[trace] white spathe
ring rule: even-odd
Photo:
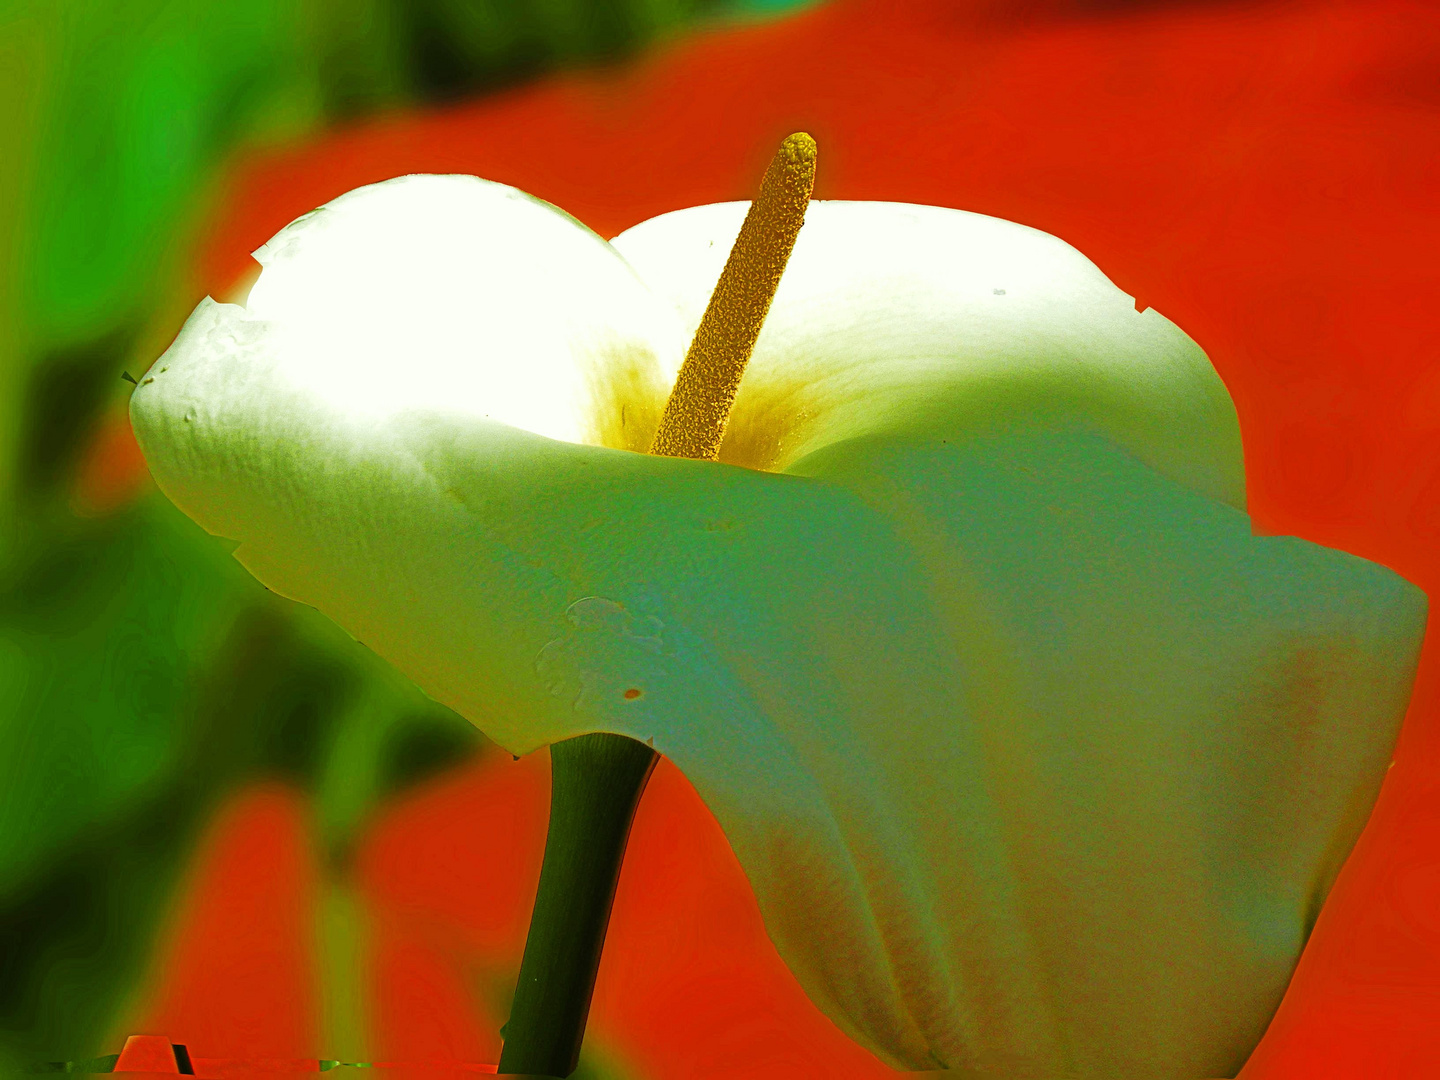
[[[1407,700],[1424,623],[1424,595],[1385,569],[1293,538],[1255,538],[1244,515],[1239,429],[1225,389],[1196,345],[1154,311],[1142,312],[1073,248],[1031,229],[954,210],[883,204],[813,203],[736,404],[721,465],[642,454],[745,207],[738,203],[665,214],[607,244],[558,211],[511,189],[468,177],[410,177],[354,191],[288,227],[257,254],[265,268],[244,307],[205,301],[131,398],[134,426],[161,489],[209,531],[240,541],[235,555],[268,587],[319,608],[515,754],[591,730],[648,738],[684,770],[718,818],[755,888],[772,938],[813,1001],[889,1063],[988,1077],[1197,1077],[1233,1074],[1265,1029],[1321,902],[1374,801]]]
[[[1083,255],[1054,236],[1010,222],[952,209],[889,203],[814,202],[810,209],[740,391],[722,458],[766,469],[788,469],[808,453],[857,437],[992,430],[1016,419],[1083,415],[1087,425],[1110,436],[1152,466],[1197,490],[1244,509],[1244,475],[1238,425],[1228,393],[1201,349],[1153,308],[1142,312]],[[687,342],[693,335],[749,204],[728,202],[655,217],[614,239],[614,247],[680,316]]]

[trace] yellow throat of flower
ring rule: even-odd
[[[803,132],[790,135],[782,143],[766,171],[758,195],[750,207],[674,385],[650,449],[651,454],[716,461],[736,393],[804,219],[814,182],[817,148],[814,138]]]

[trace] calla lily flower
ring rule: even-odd
[[[750,364],[717,463],[643,454],[746,206],[708,205],[652,219],[607,243],[561,212],[516,190],[467,176],[412,176],[356,190],[291,224],[255,254],[264,269],[243,305],[204,301],[131,398],[134,428],[160,487],[273,590],[317,607],[515,755],[587,732],[613,732],[646,741],[678,763],[715,814],[752,882],[771,937],[811,998],[849,1034],[893,1066],[999,1077],[1232,1075],[1276,1009],[1321,903],[1377,795],[1411,688],[1425,616],[1424,594],[1383,567],[1291,537],[1255,537],[1246,516],[1239,426],[1227,392],[1199,347],[1154,310],[1143,311],[1068,244],[1026,227],[957,210],[881,203],[812,203]]]

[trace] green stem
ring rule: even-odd
[[[552,784],[550,818],[539,885],[509,1021],[503,1031],[504,1045],[498,1071],[568,1077],[576,1068],[619,874],[635,810],[658,755],[648,745],[617,734],[588,734],[550,746]]]

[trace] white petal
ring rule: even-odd
[[[662,407],[685,343],[668,312],[659,307],[608,244],[567,215],[516,189],[467,176],[416,175],[354,190],[292,223],[255,254],[263,269],[243,309],[227,307],[213,316],[247,339],[264,323],[265,353],[285,353],[277,372],[294,391],[314,397],[317,407],[365,424],[416,409],[487,417],[563,441],[644,445],[634,431]],[[632,437],[617,437],[620,404],[642,415],[625,417]]]
[[[293,222],[255,254],[263,269],[244,306],[204,300],[131,398],[132,420],[152,471],[163,490],[191,516],[217,534],[238,538],[247,530],[236,522],[269,522],[280,535],[321,501],[313,485],[344,481],[345,470],[372,454],[411,470],[416,462],[387,425],[408,418],[443,417],[472,422],[494,421],[561,441],[644,449],[648,444],[685,347],[677,321],[603,240],[558,209],[513,188],[467,176],[414,175],[354,190]],[[349,509],[363,520],[372,512],[362,494]]]
[[[845,440],[907,431],[954,437],[1002,428],[1014,419],[1083,425],[1109,437],[1164,474],[1240,509],[1244,506],[1244,471],[1237,417],[1224,385],[1196,343],[1152,309],[1142,312],[1083,255],[1055,237],[1008,221],[946,208],[883,203],[813,202],[742,384],[720,459],[759,468],[809,470],[802,458]],[[690,208],[649,220],[611,241],[654,290],[672,303],[692,335],[749,204],[731,203]]]
[[[1369,811],[1404,711],[1424,622],[1424,595],[1383,568],[1292,538],[1254,538],[1244,515],[1205,492],[1237,494],[1213,378],[1167,324],[1155,323],[1156,361],[1125,334],[1040,326],[1043,302],[982,353],[994,369],[1030,356],[1058,369],[1063,421],[1028,389],[1001,410],[996,381],[944,377],[974,357],[906,328],[948,325],[938,270],[912,282],[934,304],[890,325],[931,391],[914,401],[884,353],[875,422],[854,387],[869,378],[842,346],[871,332],[894,302],[839,334],[795,325],[817,359],[816,422],[843,440],[824,447],[807,434],[803,476],[668,459],[554,438],[495,419],[489,377],[423,350],[393,361],[427,390],[357,391],[326,327],[358,349],[349,320],[415,328],[461,347],[469,327],[484,365],[486,341],[515,342],[503,363],[528,364],[522,330],[542,294],[573,313],[568,338],[537,328],[537,362],[569,416],[598,414],[579,389],[597,338],[660,369],[678,356],[668,312],[602,244],[544,210],[549,259],[525,264],[526,229],[500,249],[461,245],[480,260],[513,251],[512,275],[483,272],[491,291],[413,290],[381,317],[372,312],[402,292],[328,293],[328,275],[293,266],[319,308],[288,306],[267,266],[250,311],[206,302],[131,400],[136,430],[161,487],[208,529],[240,541],[236,554],[268,586],[317,607],[516,754],[589,730],[648,738],[684,770],[718,817],[755,887],[772,937],[808,992],[843,1028],[892,1064],[990,1077],[1230,1075],[1256,1043],[1285,986],[1318,907]],[[947,397],[932,422],[923,407],[954,389],[982,389],[992,420],[978,426]],[[482,187],[475,236],[504,235],[488,221],[513,209]],[[1172,398],[1181,450],[1146,441]],[[1075,387],[1078,355],[1099,373]],[[376,274],[424,273],[380,259]],[[1174,389],[1194,377],[1200,405]]]

